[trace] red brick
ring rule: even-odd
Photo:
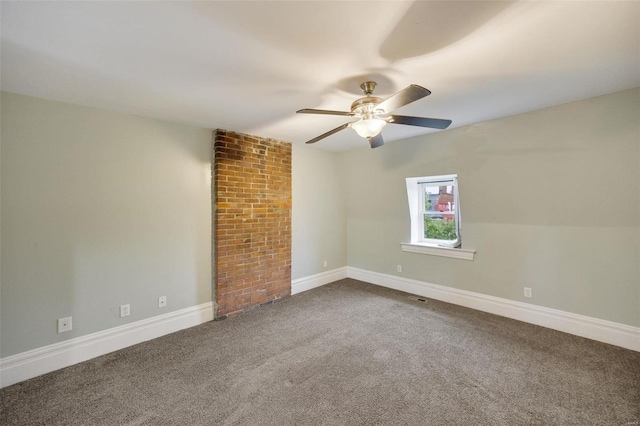
[[[214,170],[215,190],[214,199],[217,206],[214,223],[215,264],[216,277],[216,301],[218,305],[218,315],[234,315],[250,307],[288,296],[290,292],[291,254],[291,147],[289,143],[226,131],[217,130],[214,145]]]

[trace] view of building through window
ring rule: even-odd
[[[424,209],[423,213],[424,221],[424,238],[429,239],[455,241],[457,237],[455,218],[455,205],[454,186],[435,186],[428,184],[422,184],[424,195]]]

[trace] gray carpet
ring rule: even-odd
[[[640,353],[433,300],[424,303],[407,299],[407,294],[352,280],[346,279],[224,321],[208,323],[104,356],[0,390],[0,423],[4,425],[446,425],[518,425],[523,424],[560,425],[614,425],[637,424],[640,420]]]

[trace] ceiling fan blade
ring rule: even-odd
[[[352,123],[346,123],[342,125],[319,136],[310,140],[305,143],[307,144],[311,144],[316,142],[327,137],[344,129],[350,125]]]
[[[422,127],[440,129],[445,129],[449,127],[452,122],[451,120],[420,117],[405,116],[397,115],[392,115],[388,117],[390,123],[399,124],[409,125]]]
[[[332,115],[347,116],[354,116],[355,114],[351,112],[343,111],[326,110],[316,109],[302,109],[297,111],[297,113],[316,114]]]
[[[376,110],[381,109],[386,113],[389,113],[401,107],[427,96],[432,93],[429,90],[420,86],[412,84],[379,104],[376,106]]]
[[[371,146],[371,148],[376,148],[381,146],[385,143],[381,134],[378,134],[378,135],[368,139]]]

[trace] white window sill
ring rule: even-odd
[[[466,249],[442,247],[428,244],[410,243],[401,243],[402,251],[422,254],[446,257],[471,261],[474,259],[475,251]]]

